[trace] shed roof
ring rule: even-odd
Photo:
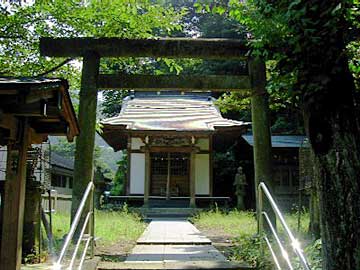
[[[53,87],[60,86],[66,84],[67,86],[67,81],[62,79],[54,78],[42,78],[20,77],[0,77],[0,90],[12,88],[21,89],[26,90],[24,89],[38,88],[42,87],[43,88],[47,86],[49,87]]]
[[[276,136],[271,136],[272,147],[277,148],[299,148],[305,146],[305,142],[306,136],[300,135],[274,135]],[[253,135],[245,135],[241,136],[246,140],[246,142],[252,146],[253,146]]]
[[[70,159],[62,157],[62,156],[54,152],[51,152],[50,158],[50,162],[52,166],[56,166],[64,168],[71,170],[75,169],[74,168],[74,161]]]
[[[214,99],[204,94],[165,95],[148,94],[144,95],[130,96],[124,99],[121,112],[118,116],[101,121],[104,131],[102,135],[107,142],[116,149],[120,149],[113,144],[116,144],[111,137],[115,133],[109,134],[115,130],[125,132],[149,132],[153,131],[172,132],[213,133],[217,131],[236,130],[244,131],[250,123],[223,118],[221,114],[214,104]]]
[[[30,117],[30,126],[35,133],[38,134],[40,139],[45,140],[46,135],[66,135],[71,142],[79,133],[79,127],[68,90],[69,86],[66,80],[54,78],[0,77],[0,106],[4,114],[10,117]],[[3,128],[10,128],[6,122],[0,124]],[[40,143],[39,140],[33,143]]]

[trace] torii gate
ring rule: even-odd
[[[101,38],[41,38],[40,43],[40,51],[42,56],[59,57],[83,57],[83,64],[81,82],[79,111],[78,118],[80,126],[80,134],[76,141],[73,204],[72,212],[76,211],[77,206],[88,183],[93,177],[93,155],[96,119],[97,97],[98,89],[123,89],[160,90],[164,89],[171,90],[180,90],[245,91],[252,90],[251,101],[252,127],[254,142],[255,186],[262,181],[272,187],[271,178],[271,149],[270,126],[268,116],[268,99],[265,87],[266,81],[265,66],[264,62],[258,59],[248,57],[249,49],[244,45],[243,41],[231,39],[201,39],[179,38],[140,39]],[[226,76],[214,75],[192,76],[160,75],[156,76],[150,75],[121,75],[99,74],[99,63],[101,57],[153,57],[176,58],[237,59],[248,62],[248,75],[242,76]],[[145,187],[144,200],[149,195]],[[194,190],[191,195],[195,195]]]

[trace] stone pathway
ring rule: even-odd
[[[97,269],[100,270],[121,269],[134,270],[147,269],[152,270],[157,269],[161,270],[170,269],[250,269],[238,264],[229,262],[211,243],[211,241],[206,237],[188,221],[184,219],[160,219],[151,221],[141,237],[138,239],[137,244],[133,249],[131,253],[123,263],[106,263],[102,262]]]
[[[164,220],[160,219],[158,220],[153,220],[148,226],[141,237],[138,239],[137,244],[163,244],[167,245],[171,244],[176,245],[211,245],[211,242],[208,238],[201,234],[201,232],[187,220],[172,219],[166,219]]]

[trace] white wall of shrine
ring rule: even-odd
[[[195,157],[195,189],[196,195],[209,195],[210,193],[210,167],[210,158],[209,154],[196,154]]]
[[[145,173],[145,154],[143,153],[131,153],[130,164],[130,194],[144,194]]]

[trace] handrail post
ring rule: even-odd
[[[81,217],[83,211],[86,206],[87,201],[89,196],[92,192],[94,188],[94,186],[93,182],[89,182],[89,183],[86,189],[76,213],[72,223],[68,234],[67,235],[64,243],[59,256],[58,259],[55,264],[57,267],[61,266],[61,263],[69,246],[70,242],[72,239]],[[89,229],[89,236],[91,231]]]
[[[49,225],[49,237],[50,235],[49,242],[49,251],[52,256],[54,256],[53,242],[53,238],[52,221],[52,202],[51,189],[49,189],[48,192],[48,201]]]
[[[92,191],[90,195],[90,202],[89,200],[91,214],[89,230],[89,235],[91,239],[90,242],[90,257],[92,258],[94,257],[95,239],[94,233],[95,229],[95,218],[94,199],[94,194],[95,186],[93,185]]]
[[[260,186],[258,186],[258,201],[257,218],[258,234],[260,234],[263,232],[262,211],[263,213],[263,197],[262,190]]]
[[[272,196],[265,183],[261,182],[258,186],[258,203],[259,201],[258,211],[260,211],[258,218],[258,232],[262,234],[263,232],[263,215],[264,215],[273,235],[274,235],[281,249],[283,249],[280,240],[277,235],[276,230],[276,224],[274,225],[268,215],[265,211],[263,213],[263,193],[269,202],[271,207],[275,214],[275,218],[279,219],[280,223],[284,229],[285,233],[288,237],[290,241],[293,251],[299,259],[301,264],[305,270],[312,270],[308,263],[300,247],[299,243],[292,233],[287,224],[273,197]],[[288,264],[289,269],[293,269],[290,262],[288,258],[288,254],[284,251],[282,255]],[[262,245],[262,241],[260,241],[260,245],[261,253],[263,249]],[[262,235],[259,236],[262,238]]]
[[[263,214],[262,216],[263,208],[263,195],[262,190],[260,185],[256,188],[258,188],[258,201],[257,218],[258,234],[260,238],[260,257],[263,257],[264,255],[264,250],[262,238],[263,234]]]

